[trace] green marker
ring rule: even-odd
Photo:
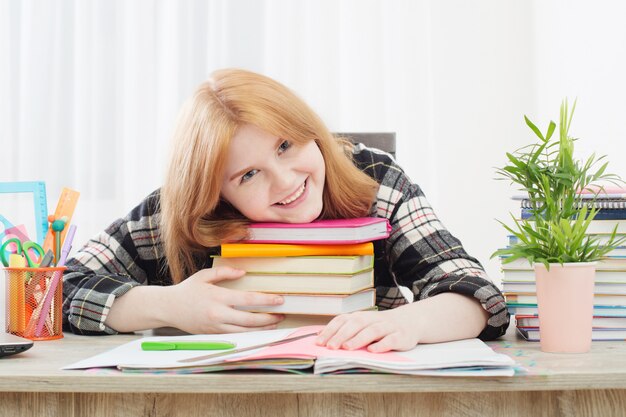
[[[236,348],[236,344],[226,341],[177,341],[173,340],[171,341],[145,341],[140,344],[143,351],[158,351],[181,350],[224,350]]]

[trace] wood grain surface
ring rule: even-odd
[[[622,342],[594,342],[591,352],[584,354],[549,354],[541,352],[538,344],[525,342],[510,331],[502,340],[487,343],[497,351],[510,355],[521,365],[524,374],[508,378],[419,377],[395,375],[335,375],[325,376],[248,372],[189,375],[125,375],[112,370],[92,371],[60,371],[62,366],[104,351],[139,337],[135,334],[104,337],[86,337],[67,335],[61,340],[37,343],[30,351],[0,360],[0,416],[173,416],[388,416],[486,416],[626,416],[626,344]]]

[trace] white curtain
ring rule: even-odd
[[[519,2],[448,0],[135,0],[0,0],[0,181],[45,180],[48,187],[49,208],[52,212],[63,185],[82,192],[75,220],[79,227],[77,242],[83,242],[130,209],[162,182],[170,137],[179,106],[212,70],[223,67],[240,67],[264,73],[291,87],[314,107],[333,131],[396,131],[398,159],[412,178],[423,188],[446,226],[459,236],[470,253],[478,257],[497,282],[499,273],[496,261],[488,261],[489,254],[504,243],[504,231],[493,218],[505,219],[515,207],[507,198],[514,193],[506,183],[493,181],[495,167],[505,162],[504,153],[532,140],[521,115],[538,115],[539,123],[556,118],[562,96],[579,97],[579,110],[573,130],[580,126],[587,140],[607,153],[620,174],[626,175],[624,159],[624,76],[626,72],[624,8],[621,2],[546,1]],[[597,65],[584,64],[589,56]]]
[[[171,133],[180,104],[212,70],[223,67],[240,67],[268,74],[294,89],[318,111],[334,131],[395,131],[429,146],[429,112],[429,2],[399,1],[163,1],[98,1],[94,0],[2,1],[0,5],[0,131],[2,159],[1,181],[46,180],[51,212],[62,185],[82,192],[76,221],[79,226],[79,240],[85,240],[136,204],[141,198],[161,184]]]

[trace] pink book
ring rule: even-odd
[[[626,187],[612,186],[605,186],[601,191],[599,187],[595,186],[594,187],[590,187],[580,191],[578,193],[582,199],[591,199],[595,197],[599,200],[606,199],[626,199]],[[513,200],[524,200],[529,198],[527,194],[520,194],[512,197]]]
[[[594,187],[588,188],[579,192],[583,198],[587,198],[591,199],[597,194],[597,199],[626,199],[626,187],[610,186],[605,186],[601,191],[599,187]]]
[[[391,226],[386,218],[364,217],[363,218],[319,220],[308,223],[254,223],[250,225],[248,242],[263,243],[317,244],[349,244],[373,241],[387,238],[391,230]]]

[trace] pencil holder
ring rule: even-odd
[[[6,300],[6,332],[34,340],[52,340],[62,338],[62,278],[65,267],[53,267],[49,268],[5,268]]]

